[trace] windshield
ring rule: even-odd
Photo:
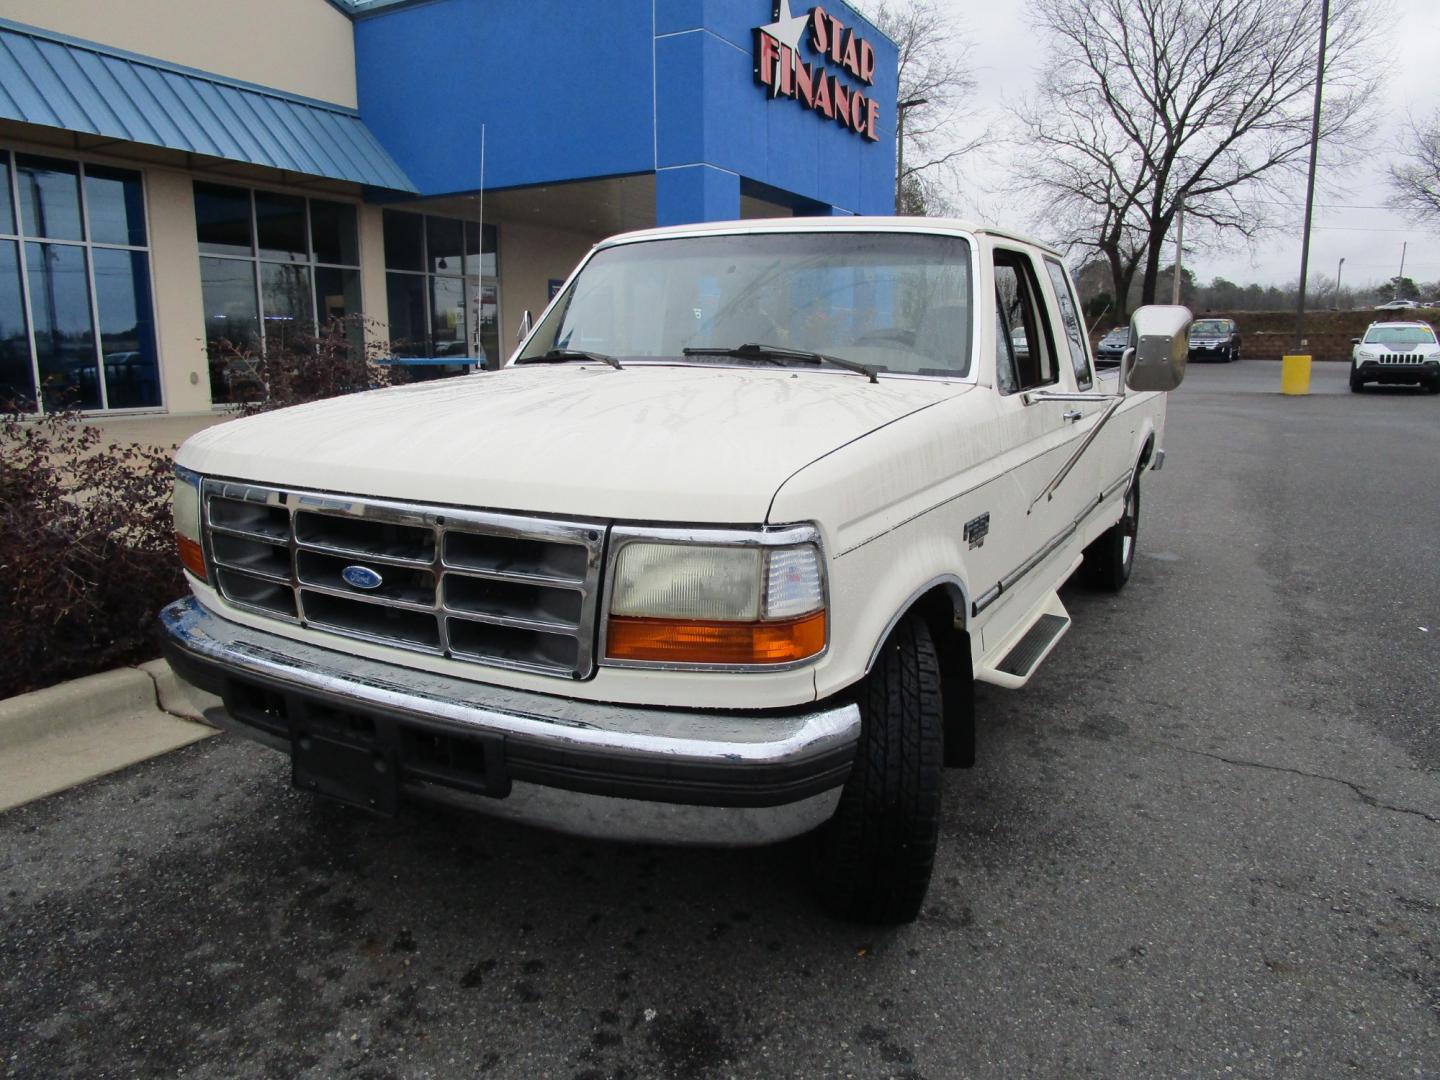
[[[682,360],[686,348],[732,348],[751,343],[836,356],[891,372],[947,376],[967,375],[971,356],[971,277],[969,244],[961,238],[897,233],[864,233],[834,231],[683,237],[623,244],[596,252],[539,326],[518,359],[537,358],[557,349],[603,353],[623,361],[651,359]],[[736,362],[689,358],[686,362]]]
[[[1191,336],[1222,336],[1229,333],[1229,324],[1222,320],[1201,320],[1193,323],[1191,330]]]
[[[1110,341],[1115,340],[1128,339],[1129,332],[1128,327],[1118,327],[1109,331],[1105,336],[1104,340]]]
[[[1389,346],[1406,346],[1436,344],[1436,337],[1432,329],[1416,326],[1392,326],[1390,327],[1371,327],[1365,338],[1365,344],[1379,344]]]

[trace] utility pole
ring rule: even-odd
[[[1322,0],[1320,33],[1312,119],[1311,140],[1302,244],[1302,253],[1298,291],[1295,345],[1297,352],[1303,347],[1307,276],[1313,211],[1313,200],[1317,166],[1318,148],[1330,4],[1330,0]]]
[[[1335,291],[1334,306],[1337,311],[1339,307],[1341,285],[1341,279],[1343,272],[1343,265],[1346,260],[1345,257],[1340,257],[1337,269],[1337,274]]]
[[[1176,251],[1172,276],[1172,304],[1178,306],[1181,302],[1181,292],[1183,276],[1183,246],[1185,207],[1183,194],[1178,201],[1177,216],[1177,228]]]
[[[1400,268],[1398,277],[1403,280],[1404,276],[1404,269],[1408,245],[1408,241],[1402,242],[1402,255],[1400,263]]]
[[[895,207],[896,214],[901,214],[903,209],[904,157],[904,133],[905,115],[908,110],[928,103],[928,99],[920,98],[912,98],[897,104],[897,161]]]

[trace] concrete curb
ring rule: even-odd
[[[9,809],[181,747],[216,732],[203,723],[203,710],[220,702],[183,684],[162,659],[139,666],[116,669],[0,701],[0,810]]]

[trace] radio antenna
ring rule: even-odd
[[[488,367],[488,361],[481,332],[481,325],[483,306],[484,276],[484,212],[486,125],[482,122],[480,137],[480,167],[477,218],[478,245],[479,249],[476,254],[477,280],[474,307],[475,331],[475,341],[478,359],[481,367]]]

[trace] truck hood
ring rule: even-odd
[[[177,463],[202,474],[284,486],[431,503],[560,515],[704,523],[764,523],[773,494],[789,475],[836,448],[918,410],[971,389],[969,384],[929,379],[882,378],[878,385],[847,372],[633,365],[623,370],[574,364],[561,367],[535,365],[357,394],[240,419],[199,432],[180,448]]]

